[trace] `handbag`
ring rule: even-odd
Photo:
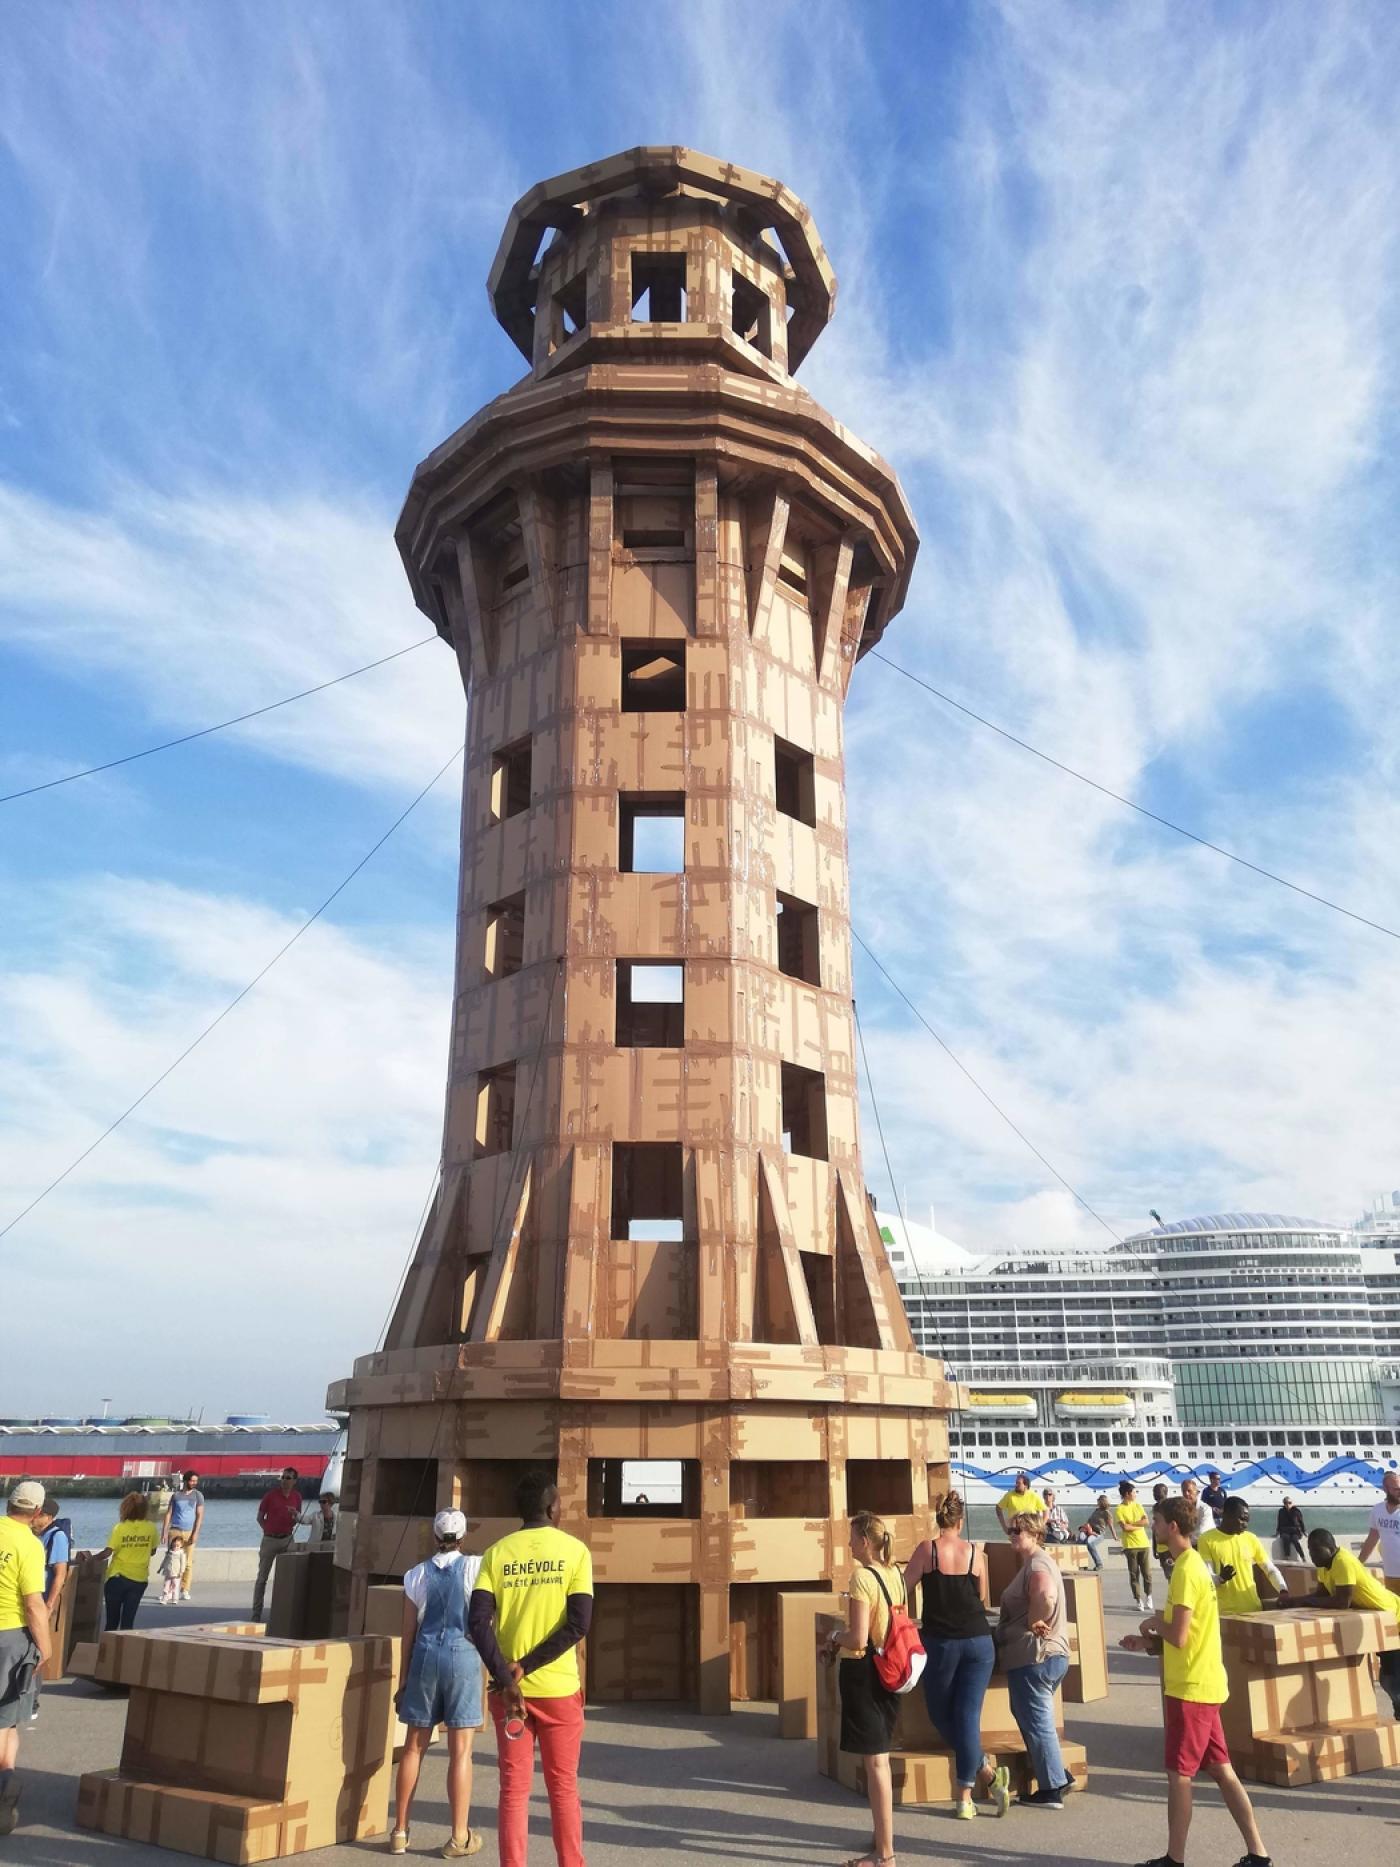
[[[883,1645],[872,1648],[876,1672],[886,1690],[895,1695],[908,1694],[918,1682],[925,1668],[927,1656],[917,1630],[908,1614],[906,1604],[894,1605],[879,1571],[871,1565],[865,1565],[874,1576],[888,1609],[889,1624]]]

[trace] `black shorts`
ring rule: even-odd
[[[842,1752],[864,1756],[885,1754],[891,1750],[898,1711],[898,1697],[885,1688],[876,1670],[873,1653],[868,1651],[860,1657],[843,1657],[839,1664],[838,1680],[841,1708],[840,1748]]]

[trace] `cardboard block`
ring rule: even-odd
[[[817,1616],[843,1616],[843,1599],[838,1593],[811,1593],[781,1591],[778,1595],[778,1731],[781,1738],[812,1738],[816,1736]]]
[[[98,1641],[75,1644],[67,1659],[67,1672],[72,1676],[92,1678],[96,1673],[98,1654]]]
[[[1103,1607],[1102,1581],[1098,1574],[1068,1573],[1062,1577],[1071,1639],[1071,1662],[1062,1687],[1061,1696],[1066,1703],[1090,1703],[1107,1697],[1109,1688],[1107,1639]]]
[[[70,1561],[64,1585],[51,1618],[51,1658],[41,1669],[40,1677],[47,1682],[58,1681],[69,1668],[70,1656],[77,1645],[96,1644],[100,1636],[103,1614],[103,1586],[107,1565],[91,1553],[74,1553]]]
[[[391,1769],[391,1641],[378,1637],[315,1644],[270,1640],[256,1633],[211,1638],[212,1629],[196,1629],[141,1636],[132,1633],[103,1636],[97,1675],[131,1687],[119,1769],[86,1774],[79,1780],[78,1824],[104,1832],[232,1862],[262,1861],[385,1832]]]

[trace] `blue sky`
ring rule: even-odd
[[[536,179],[638,142],[683,142],[781,177],[810,203],[842,282],[836,319],[802,371],[810,390],[898,466],[924,536],[912,599],[885,639],[891,656],[1102,781],[1378,919],[1399,927],[1395,583],[1399,16],[1389,7],[852,6],[240,6],[8,8],[0,33],[0,791],[35,782],[321,681],[425,634],[392,550],[392,524],[415,460],[519,373],[519,357],[490,317],[483,284],[508,205]],[[1114,1227],[1236,1205],[1346,1218],[1395,1178],[1396,945],[1254,879],[1055,775],[867,660],[848,712],[856,924],[966,1063]],[[312,934],[124,1130],[2,1242],[11,1306],[30,1305],[63,1353],[0,1366],[0,1411],[90,1405],[315,1411],[322,1382],[372,1343],[436,1161],[450,973],[456,805],[450,776]],[[443,762],[462,726],[456,669],[432,647],[233,733],[13,805],[0,813],[0,1224],[87,1143],[261,965]],[[966,1243],[1087,1241],[1097,1230],[981,1103],[865,967],[860,1002],[901,1191]]]

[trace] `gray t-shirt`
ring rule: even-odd
[[[204,1506],[203,1494],[197,1489],[177,1492],[171,1498],[169,1527],[171,1531],[187,1534],[193,1530],[197,1511]]]
[[[1059,1568],[1051,1558],[1039,1550],[1003,1590],[996,1639],[1001,1653],[1003,1669],[1008,1671],[1058,1656],[1068,1658],[1069,1650],[1064,1592]],[[1051,1631],[1045,1636],[1038,1636],[1029,1631],[1030,1579],[1037,1574],[1043,1577],[1050,1590],[1052,1606],[1045,1618]]]

